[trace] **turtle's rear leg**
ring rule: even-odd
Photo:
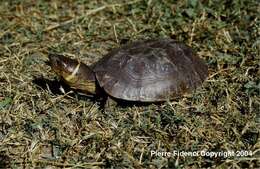
[[[116,106],[117,106],[117,102],[112,98],[108,96],[106,100],[105,106],[104,107],[105,111],[109,112],[113,112]]]

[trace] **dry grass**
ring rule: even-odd
[[[0,166],[4,168],[159,168],[259,168],[260,156],[259,128],[260,120],[259,107],[260,99],[259,42],[259,5],[256,1],[248,0],[228,2],[200,1],[195,0],[179,1],[173,3],[169,0],[100,1],[96,0],[90,1],[28,1],[15,1],[1,2],[0,7],[0,151]],[[210,71],[210,76],[203,86],[193,93],[177,100],[160,105],[153,105],[137,107],[116,107],[113,112],[103,112],[98,109],[98,104],[92,101],[67,94],[57,94],[45,84],[56,84],[54,74],[46,64],[46,52],[53,52],[64,53],[74,58],[79,58],[87,64],[94,63],[110,50],[128,41],[154,37],[171,37],[191,45],[208,64]],[[252,152],[252,155],[239,157],[233,156],[226,158],[222,156],[214,157],[192,156],[178,157],[161,157],[151,156],[151,151],[169,152],[176,151],[207,151],[216,152],[239,151],[244,150]]]

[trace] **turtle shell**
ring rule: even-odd
[[[185,93],[190,91],[201,85],[208,75],[207,65],[198,57],[192,52],[192,49],[184,44],[171,39],[158,39],[156,40],[147,40],[134,42],[113,50],[93,66],[93,69],[96,75],[97,80],[100,86],[104,89],[107,94],[116,98],[131,101],[153,102],[160,101],[164,101],[169,99],[173,99],[180,96]]]

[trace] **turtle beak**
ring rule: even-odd
[[[48,56],[49,60],[49,64],[53,69],[53,67],[57,67],[59,64],[60,66],[61,60],[60,56],[52,54],[51,54]]]

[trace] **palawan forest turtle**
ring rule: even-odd
[[[87,94],[98,95],[103,92],[111,98],[118,100],[145,102],[159,102],[173,99],[183,95],[183,94],[191,91],[202,84],[208,74],[207,65],[198,57],[193,53],[191,48],[184,44],[171,39],[156,39],[133,42],[113,50],[95,64],[88,66],[77,60],[71,59],[61,55],[51,54],[49,56],[50,64],[53,70],[72,88],[77,89]]]

